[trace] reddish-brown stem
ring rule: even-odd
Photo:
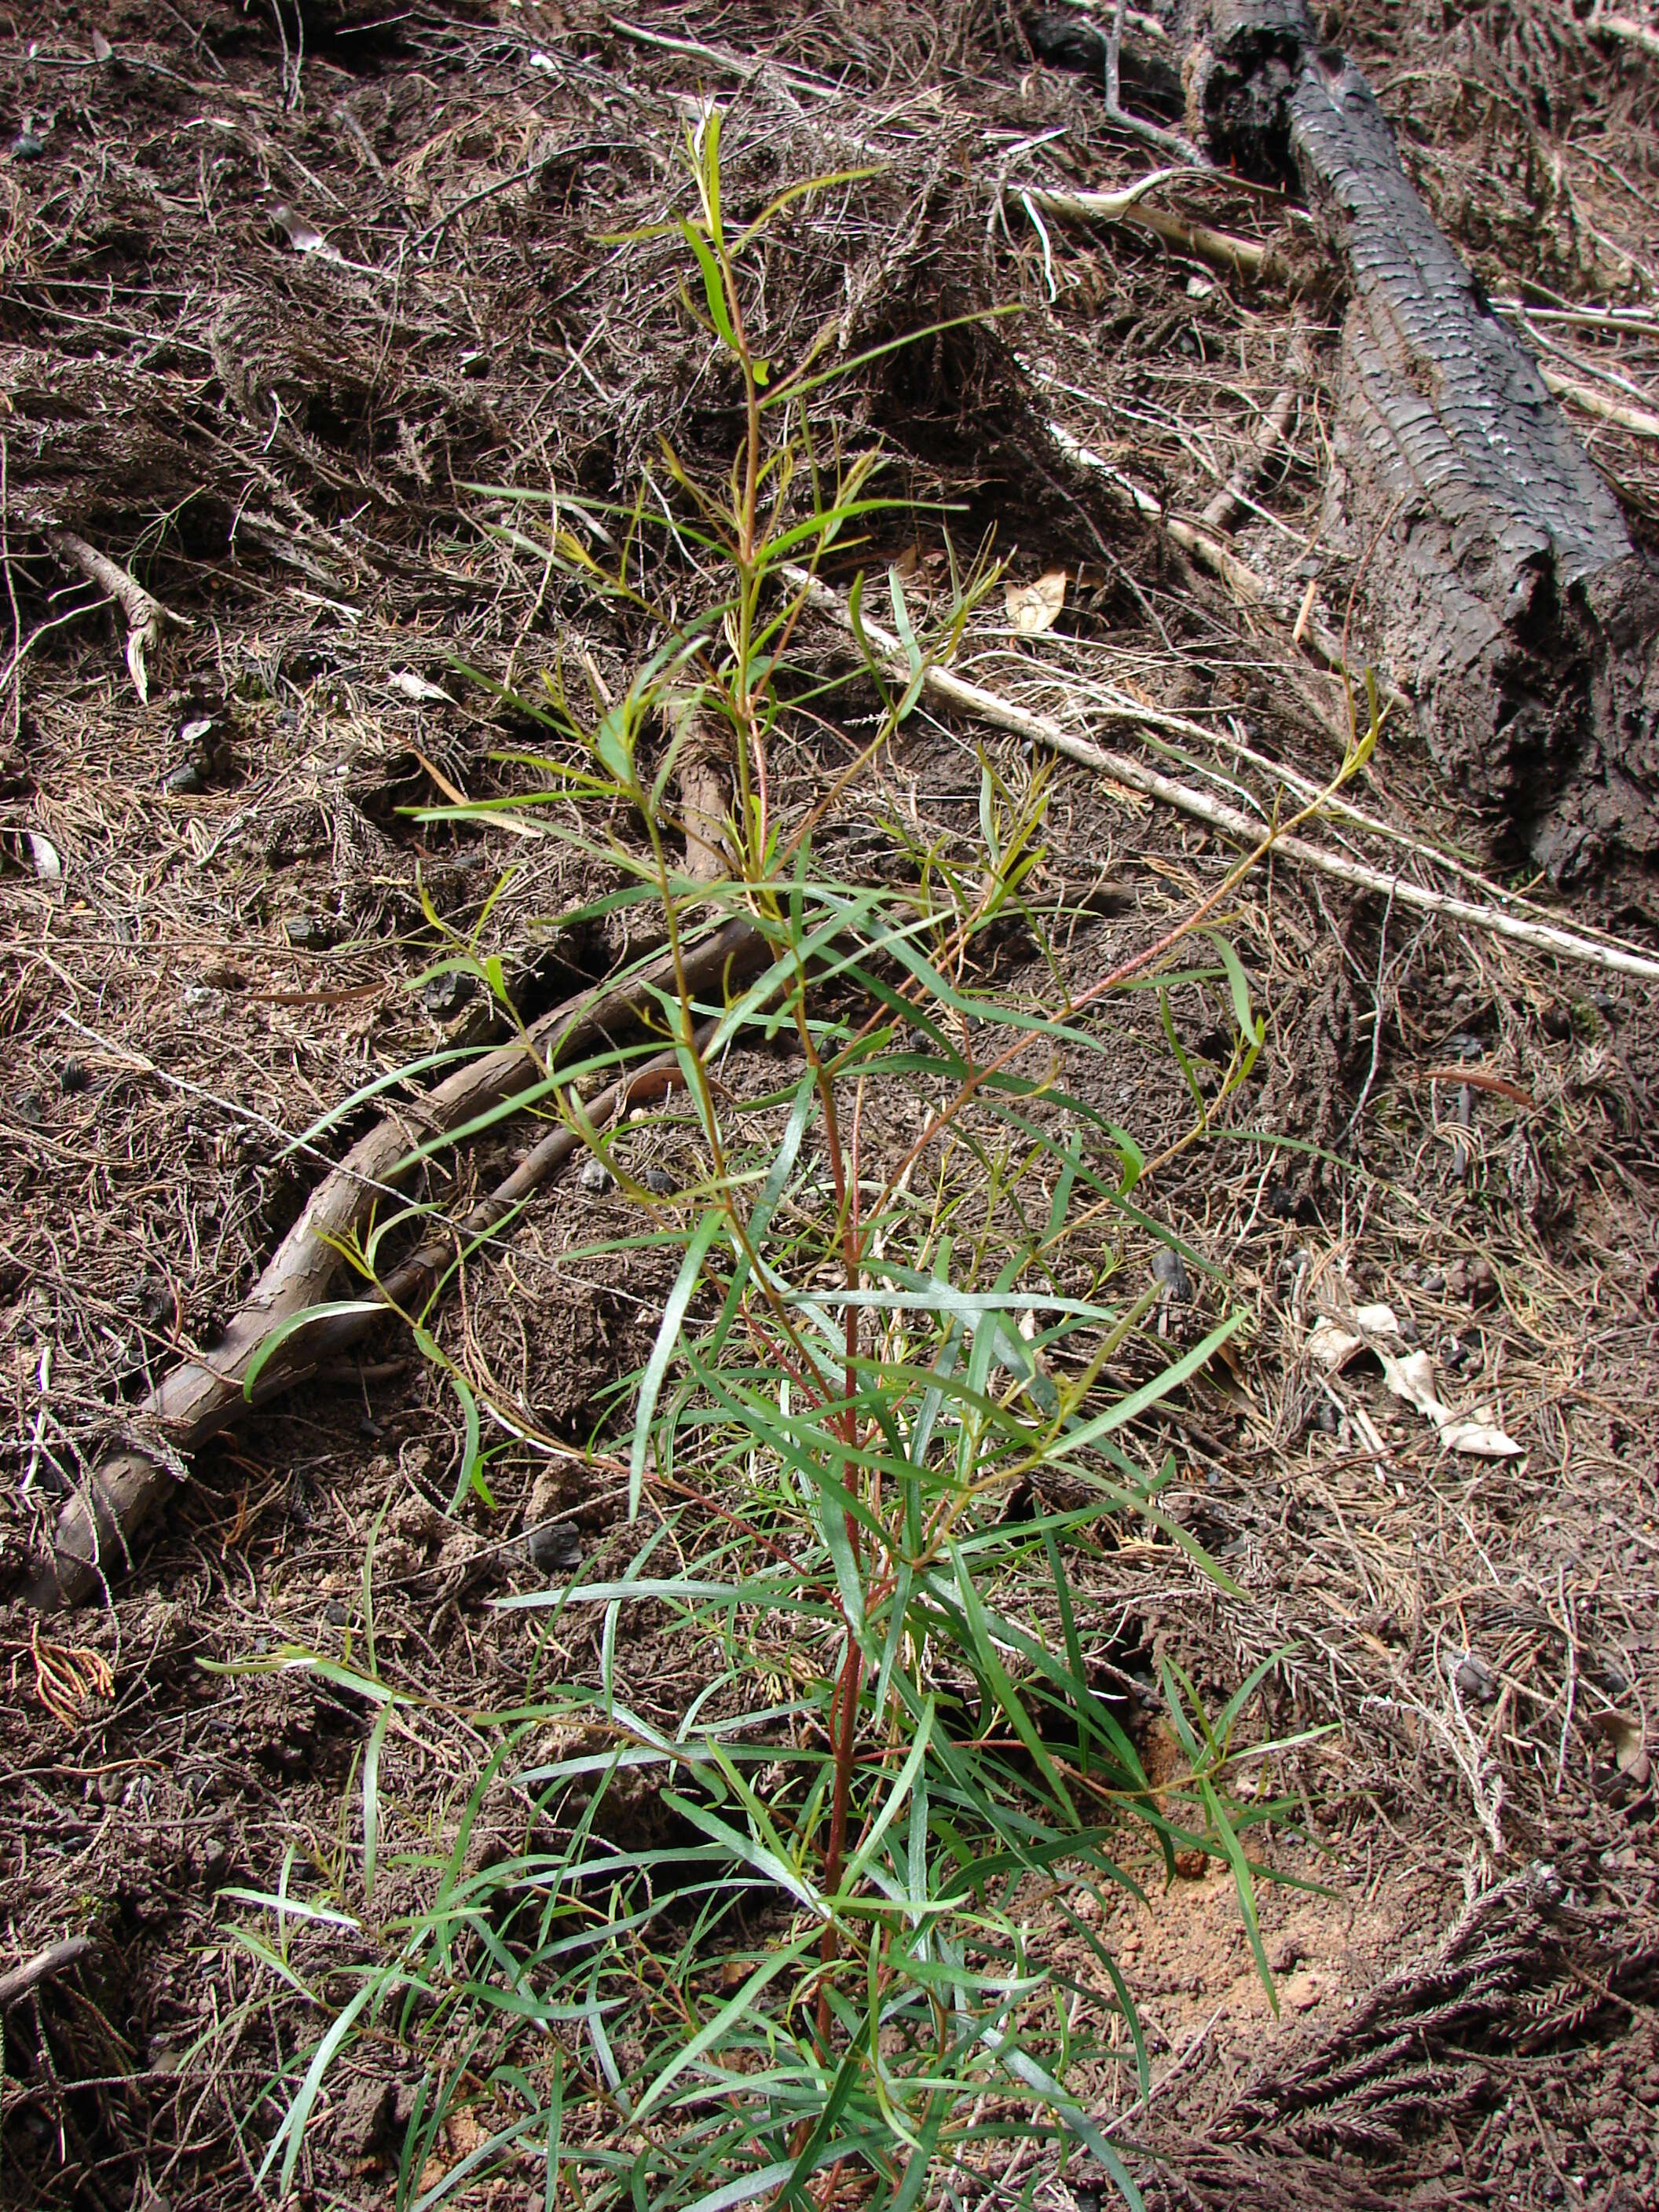
[[[835,1770],[830,1838],[825,1855],[823,1881],[826,1893],[832,1896],[840,1887],[845,1846],[854,1759],[854,1743],[861,1680],[862,1656],[849,1624],[847,1652],[836,1687],[832,1715]],[[820,2040],[827,2045],[830,2022],[827,1981],[819,1985],[817,2025]],[[820,1952],[822,1965],[827,1969],[834,1964],[837,1948],[834,1918],[825,1925]]]
[[[750,1539],[785,1565],[795,1565],[794,1554],[757,1528],[753,1524],[684,1481],[654,1472],[648,1477],[653,1487],[666,1490],[690,1501]]]
[[[744,1316],[746,1325],[751,1336],[765,1353],[802,1395],[804,1402],[810,1410],[820,1410],[825,1403],[823,1395],[801,1366],[763,1329],[750,1310]]]
[[[1120,963],[1069,1003],[1066,1012],[1067,1019],[1153,963],[1193,932],[1236,886],[1241,876],[1259,856],[1258,853],[1234,870],[1182,921],[1150,945]],[[889,1176],[878,1205],[878,1210],[927,1146],[954,1121],[987,1081],[1040,1039],[1045,1032],[1035,1029],[1024,1034],[981,1068],[972,1066],[951,1103],[935,1115]],[[1261,849],[1266,851],[1273,841],[1269,837]]]

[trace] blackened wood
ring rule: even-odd
[[[1321,45],[1304,0],[1198,0],[1188,14],[1191,121],[1215,157],[1265,181],[1298,185],[1349,279],[1333,480],[1328,489],[1325,540],[1360,578],[1361,635],[1414,696],[1435,761],[1503,855],[1529,856],[1559,881],[1582,876],[1608,849],[1659,854],[1659,745],[1656,742],[1659,579],[1633,545],[1618,503],[1568,426],[1530,354],[1495,313],[1404,173],[1391,131],[1363,77],[1345,56]]]
[[[1026,15],[1022,21],[1032,49],[1040,60],[1093,78],[1097,85],[1103,85],[1107,49],[1106,32],[1087,18],[1057,9],[1040,9]],[[1172,55],[1154,46],[1137,26],[1125,40],[1120,54],[1120,82],[1123,98],[1168,121],[1180,121],[1184,109],[1182,79]]]

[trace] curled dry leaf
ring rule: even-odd
[[[1476,1405],[1467,1415],[1457,1415],[1438,1398],[1434,1364],[1429,1352],[1421,1349],[1403,1352],[1386,1348],[1401,1343],[1399,1321],[1392,1308],[1382,1303],[1359,1307],[1339,1317],[1322,1314],[1310,1330],[1307,1348],[1312,1363],[1328,1375],[1338,1373],[1362,1351],[1370,1351],[1380,1363],[1389,1389],[1436,1425],[1442,1449],[1487,1458],[1519,1457],[1523,1448],[1494,1424],[1489,1407]]]
[[[1433,1363],[1427,1352],[1419,1350],[1400,1358],[1378,1352],[1389,1389],[1426,1417],[1439,1421],[1450,1418],[1437,1395]]]
[[[1340,1318],[1322,1314],[1314,1324],[1308,1346],[1313,1362],[1328,1374],[1340,1371],[1362,1350],[1374,1347],[1376,1338],[1396,1340],[1400,1334],[1399,1321],[1391,1306],[1380,1303],[1361,1306]]]
[[[1519,1457],[1523,1448],[1492,1422],[1488,1407],[1477,1406],[1468,1419],[1450,1419],[1440,1425],[1440,1440],[1443,1449],[1487,1458]]]
[[[1061,568],[1043,573],[1035,582],[1024,585],[1007,584],[1005,592],[1005,606],[1015,631],[1021,635],[1036,635],[1051,629],[1064,605],[1068,573]]]
[[[1617,1771],[1631,1778],[1638,1786],[1647,1780],[1651,1766],[1641,1720],[1626,1713],[1610,1711],[1598,1716],[1595,1724],[1599,1733],[1613,1751]]]
[[[64,874],[61,857],[54,845],[41,833],[32,830],[27,833],[31,854],[37,875],[42,881],[60,882]]]
[[[302,254],[313,254],[326,261],[343,264],[344,258],[314,225],[283,204],[278,204],[270,209],[270,220],[285,234],[293,250]]]
[[[1475,1406],[1467,1416],[1458,1417],[1438,1399],[1433,1362],[1428,1352],[1419,1350],[1399,1358],[1373,1346],[1391,1392],[1434,1423],[1439,1433],[1442,1448],[1481,1457],[1501,1458],[1519,1456],[1522,1448],[1493,1423],[1489,1407]]]
[[[413,701],[454,703],[449,694],[440,686],[422,677],[413,671],[404,670],[392,674],[389,679],[392,685]]]

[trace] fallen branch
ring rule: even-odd
[[[686,872],[696,881],[711,884],[728,873],[725,842],[725,824],[729,805],[729,781],[724,749],[705,720],[698,719],[683,739],[678,763],[681,822],[684,842]]]
[[[1659,574],[1634,543],[1614,496],[1577,441],[1534,358],[1497,315],[1408,179],[1392,132],[1362,74],[1325,40],[1309,0],[1218,0],[1193,17],[1196,38],[1186,62],[1189,102],[1212,157],[1284,187],[1297,185],[1348,291],[1324,529],[1326,544],[1364,562],[1364,612],[1384,661],[1414,697],[1435,762],[1466,805],[1480,806],[1498,835],[1524,846],[1558,884],[1586,872],[1605,852],[1659,853],[1659,790],[1652,745],[1659,719]]]
[[[1283,259],[1273,247],[1145,204],[1146,194],[1172,178],[1191,182],[1195,176],[1210,173],[1176,167],[1158,171],[1120,191],[1068,192],[1029,187],[1024,194],[1042,213],[1139,230],[1221,271],[1255,283],[1282,283],[1289,275]],[[1237,179],[1223,179],[1237,186]]]
[[[1210,532],[1195,526],[1173,513],[1055,421],[1047,426],[1058,446],[1078,466],[1106,475],[1129,499],[1139,514],[1155,522],[1178,547],[1229,586],[1242,604],[1273,612],[1273,592],[1267,580]],[[1299,638],[1328,671],[1340,672],[1345,662],[1340,641],[1311,614],[1301,623]],[[1410,702],[1389,687],[1389,696],[1409,708]]]
[[[81,1936],[64,1939],[40,1951],[30,1959],[0,1974],[0,2014],[45,1981],[62,1973],[95,1948],[91,1938]]]
[[[338,1315],[319,1322],[306,1343],[307,1372],[314,1372],[394,1313],[410,1316],[422,1311],[439,1287],[445,1272],[465,1249],[498,1230],[518,1207],[586,1141],[574,1128],[562,1125],[550,1132],[526,1154],[512,1173],[459,1224],[446,1224],[442,1233],[427,1240],[376,1287],[380,1311]],[[684,1082],[678,1047],[669,1047],[596,1095],[583,1109],[592,1127],[601,1131],[622,1121],[637,1104],[664,1096]],[[711,1018],[695,1033],[698,1050],[707,1048],[719,1024]],[[289,1374],[282,1387],[296,1379]]]
[[[144,658],[145,651],[158,643],[163,620],[187,628],[187,622],[162,605],[129,572],[74,533],[49,526],[44,532],[51,549],[65,565],[79,569],[121,608],[128,624],[125,654],[128,669],[141,703],[148,703],[148,676]]]
[[[1158,171],[1118,191],[1062,191],[1025,186],[1020,195],[1037,212],[1139,229],[1222,271],[1264,285],[1288,282],[1290,270],[1272,246],[1141,205],[1140,195],[1172,177],[1192,180],[1193,170],[1175,168]],[[1659,416],[1642,408],[1621,404],[1541,362],[1538,370],[1551,395],[1641,436],[1659,438]],[[1652,319],[1581,312],[1564,312],[1558,319],[1589,328],[1652,329]],[[1538,310],[1495,303],[1513,319],[1538,315]]]
[[[1249,496],[1270,465],[1278,448],[1285,444],[1297,397],[1294,384],[1280,389],[1255,428],[1246,452],[1227,479],[1205,506],[1200,519],[1203,527],[1213,531],[1231,530],[1244,509]]]
[[[1659,417],[1541,368],[1495,315],[1405,174],[1393,136],[1362,76],[1322,41],[1306,0],[1218,0],[1192,14],[1197,37],[1186,64],[1189,112],[1201,116],[1210,154],[1261,180],[1303,188],[1317,232],[1350,289],[1325,534],[1343,550],[1365,551],[1367,607],[1396,678],[1414,695],[1431,753],[1447,778],[1528,847],[1558,883],[1585,872],[1610,847],[1639,855],[1659,850],[1659,794],[1652,773],[1652,733],[1659,723],[1659,574],[1635,546],[1617,504],[1552,397],[1643,436],[1659,436]],[[1156,228],[1139,198],[1161,173],[1120,193],[1027,194],[1035,209]],[[1185,249],[1260,281],[1278,272],[1268,249],[1193,226]],[[1251,580],[1197,544],[1188,548],[1248,598]],[[1600,15],[1598,27],[1646,46],[1632,18]]]
[[[1647,410],[1614,400],[1592,387],[1566,377],[1546,363],[1540,362],[1540,374],[1552,394],[1595,416],[1644,437],[1659,439],[1659,416]]]
[[[933,665],[922,677],[926,695],[1071,758],[1254,848],[1262,839],[1263,825],[1239,810],[1146,767],[1130,757],[1095,745],[1058,723]],[[1486,932],[1570,961],[1659,981],[1659,962],[1563,930],[1431,890],[1402,875],[1393,874],[1286,834],[1273,843],[1273,854],[1352,886],[1392,898],[1398,903]],[[791,570],[791,581],[850,635],[853,624],[844,599],[802,570]],[[909,661],[899,641],[864,614],[860,617],[864,635],[890,662],[896,675],[909,676]]]
[[[1604,12],[1599,6],[1593,14],[1588,27],[1592,34],[1604,33],[1634,46],[1650,56],[1659,57],[1659,32],[1633,17],[1617,12]]]
[[[129,1563],[132,1539],[161,1498],[174,1486],[179,1457],[199,1449],[246,1409],[244,1376],[274,1329],[321,1302],[341,1261],[340,1245],[364,1224],[374,1203],[406,1169],[412,1143],[463,1128],[549,1077],[551,1057],[568,1060],[639,1021],[654,991],[675,987],[673,961],[664,953],[613,990],[568,1001],[529,1028],[525,1037],[483,1055],[413,1104],[389,1112],[326,1177],[211,1353],[185,1362],[153,1390],[135,1417],[157,1431],[156,1452],[125,1451],[104,1462],[58,1516],[52,1556],[28,1592],[37,1607],[77,1603]],[[399,1307],[424,1303],[455,1251],[453,1229],[407,1259],[383,1285],[385,1311],[337,1316],[299,1334],[260,1371],[251,1398],[259,1403],[290,1388]],[[683,954],[684,980],[692,991],[709,990],[757,960],[764,942],[748,920],[736,919]],[[577,1137],[565,1127],[551,1133],[461,1228],[465,1238],[485,1233],[576,1147]],[[653,1060],[587,1104],[589,1118],[598,1121],[631,1100],[661,1063]]]

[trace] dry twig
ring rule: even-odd
[[[1349,885],[1395,899],[1398,902],[1577,963],[1659,981],[1659,962],[1551,926],[1529,921],[1493,908],[1438,893],[1403,875],[1389,873],[1287,834],[1273,845],[1275,855]],[[1125,755],[1098,747],[1052,720],[936,665],[927,670],[924,688],[931,696],[1098,770],[1113,780],[1252,846],[1260,842],[1263,827],[1241,811],[1157,772]],[[852,623],[844,601],[828,587],[797,571],[793,579],[819,608],[850,633]],[[864,616],[864,632],[899,671],[908,666],[899,640]]]
[[[46,533],[48,544],[64,564],[78,568],[118,605],[129,624],[125,653],[128,668],[141,704],[149,702],[149,679],[144,654],[159,642],[163,621],[188,628],[188,623],[162,605],[128,571],[71,532],[51,527]]]
[[[376,1196],[403,1170],[416,1131],[429,1139],[483,1115],[548,1076],[544,1053],[571,1054],[640,1019],[654,988],[672,987],[674,963],[665,953],[620,987],[563,1004],[514,1042],[487,1054],[408,1109],[390,1112],[325,1179],[211,1353],[185,1363],[149,1394],[138,1416],[156,1427],[172,1457],[199,1449],[243,1409],[245,1372],[275,1328],[320,1301],[341,1262],[340,1246],[365,1220]],[[128,1561],[131,1538],[174,1480],[162,1457],[128,1451],[105,1462],[60,1514],[52,1557],[30,1590],[36,1606],[76,1603]],[[301,1338],[261,1373],[253,1396],[261,1401],[287,1389],[365,1332],[380,1316],[362,1313],[335,1317]],[[710,988],[754,958],[761,943],[751,924],[731,921],[684,956],[684,973],[691,988]],[[575,1148],[574,1133],[562,1128],[551,1135],[478,1212],[462,1234],[481,1234]],[[387,1285],[398,1297],[412,1297],[433,1281],[454,1248],[447,1235],[441,1245],[423,1246]],[[609,1093],[591,1109],[605,1113]],[[638,1075],[617,1087],[629,1093]]]

